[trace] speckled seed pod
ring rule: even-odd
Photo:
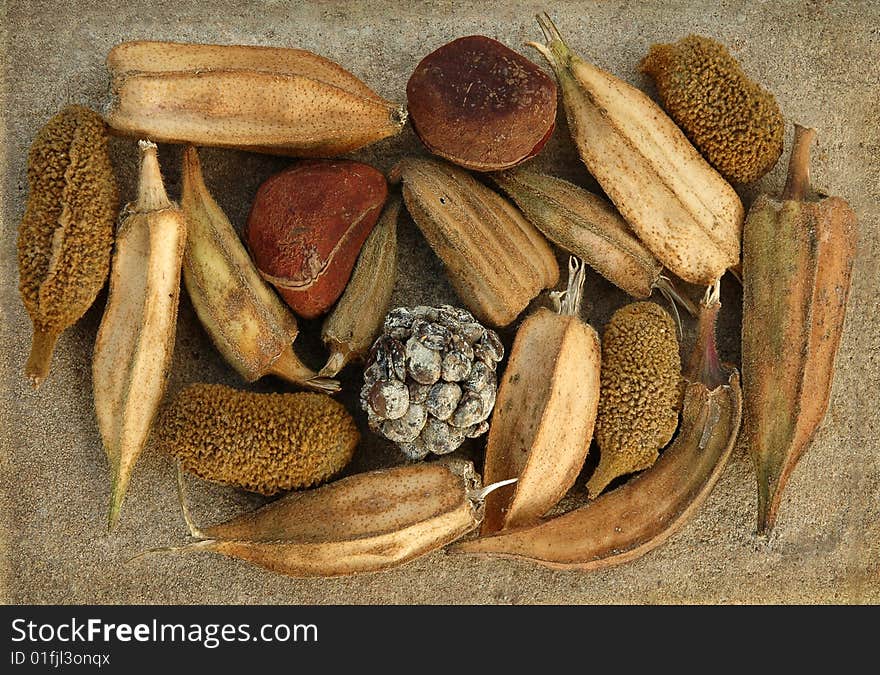
[[[602,339],[601,380],[595,436],[600,452],[599,463],[587,485],[589,496],[594,498],[615,478],[650,467],[657,460],[660,450],[668,444],[676,430],[681,404],[681,364],[675,324],[666,310],[653,302],[635,302],[618,309],[607,323]]]
[[[483,435],[488,429],[488,419],[495,404],[496,390],[495,364],[503,358],[504,348],[497,335],[477,322],[467,310],[445,305],[438,307],[398,307],[386,316],[381,335],[374,343],[367,360],[364,385],[361,392],[361,401],[372,429],[398,445],[410,459],[422,459],[430,453],[441,455],[452,452],[468,438]]]

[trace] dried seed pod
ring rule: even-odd
[[[492,178],[516,203],[526,216],[550,241],[583,260],[606,279],[631,296],[641,299],[648,298],[657,287],[665,296],[678,302],[693,315],[697,314],[696,306],[686,297],[680,294],[670,279],[662,274],[663,266],[635,235],[611,203],[588,191],[561,179],[521,169],[492,174]]]
[[[691,35],[672,44],[653,44],[640,65],[641,71],[652,77],[664,108],[711,164],[728,180],[741,183],[753,182],[773,168],[782,152],[784,135],[784,119],[775,98],[747,76],[740,65],[721,42],[703,36]]]
[[[349,462],[360,439],[356,424],[344,406],[325,394],[305,392],[291,393],[259,393],[237,390],[224,385],[193,384],[180,391],[163,410],[157,421],[154,433],[158,447],[177,459],[183,469],[210,481],[237,486],[268,496],[286,490],[306,488],[324,482],[342,470]]]
[[[331,353],[319,374],[333,377],[351,360],[364,358],[381,327],[383,318],[388,309],[397,274],[397,222],[400,206],[400,199],[396,197],[389,201],[373,230],[365,242],[345,291],[332,311],[325,320],[322,329],[322,340]]]
[[[681,363],[675,325],[670,315],[660,306],[651,302],[636,302],[618,309],[606,325],[602,340],[601,390],[596,425],[596,439],[600,452],[600,461],[587,485],[589,497],[595,497],[615,478],[648,468],[657,460],[660,450],[668,444],[676,431],[681,403]]]
[[[164,393],[175,341],[181,271],[186,235],[186,218],[177,205],[168,199],[161,176],[155,143],[140,141],[139,199],[124,208],[125,217],[118,227],[110,274],[108,297],[96,338],[92,366],[94,403],[99,430],[113,474],[109,514],[110,529],[117,522],[134,466],[147,441],[152,423]]]
[[[465,168],[481,171],[498,170],[514,166],[537,154],[552,134],[555,123],[557,98],[555,82],[534,63],[497,41],[482,35],[474,35],[459,38],[438,48],[420,61],[407,83],[407,99],[410,118],[417,135],[431,152]]]
[[[107,117],[109,125],[121,133],[167,142],[226,147],[303,157],[330,157],[343,154],[401,132],[407,116],[404,108],[380,97],[356,77],[335,63],[306,50],[228,45],[211,45],[142,41],[120,43],[108,53],[107,64],[112,80],[112,101]]]
[[[33,141],[28,154],[28,201],[18,232],[19,288],[22,300],[33,324],[33,342],[24,375],[37,387],[47,376],[55,344],[60,333],[77,321],[93,303],[108,277],[114,226],[119,206],[119,190],[109,156],[107,128],[99,114],[81,106],[69,105],[52,117],[39,131]]]
[[[675,439],[653,466],[623,485],[576,509],[530,526],[521,527],[453,545],[450,552],[507,557],[529,560],[551,568],[589,570],[606,568],[638,558],[662,544],[694,515],[714,488],[732,452],[740,426],[742,403],[738,374],[733,367],[720,365],[715,349],[714,330],[719,304],[716,285],[701,304],[699,338],[688,372],[680,428]]]
[[[816,131],[796,125],[786,187],[779,201],[763,194],[752,205],[744,229],[743,254],[743,311],[742,356],[745,403],[745,438],[756,467],[758,487],[758,530],[763,533],[773,528],[784,488],[791,473],[811,441],[827,410],[834,374],[834,362],[842,335],[858,235],[857,216],[843,198],[817,195],[809,184],[810,147]]]
[[[514,478],[518,479],[515,485],[498,489],[487,497],[485,518],[481,532],[485,536],[501,529],[533,523],[555,505],[574,484],[590,448],[599,397],[600,351],[599,339],[594,329],[580,319],[580,301],[584,275],[583,263],[572,257],[568,289],[557,313],[542,307],[527,317],[517,332],[510,357],[500,384],[497,402],[490,426],[485,458],[484,481],[493,482]]]
[[[205,529],[196,528],[183,508],[191,533],[200,540],[185,546],[164,550],[178,552],[210,551],[256,564],[277,573],[295,577],[331,577],[386,570],[439,549],[475,528],[482,518],[481,503],[485,493],[471,462],[452,460],[403,466],[353,475],[309,491],[291,493],[255,511]]]
[[[183,280],[197,315],[214,344],[226,360],[246,382],[251,382],[270,374],[302,386],[324,391],[338,391],[340,385],[334,380],[319,376],[299,360],[291,345],[299,331],[296,318],[259,273],[231,223],[210,194],[204,182],[197,150],[189,145],[183,154],[182,189],[181,207],[187,217],[188,233],[183,263]]]
[[[313,318],[326,312],[336,301],[346,287],[362,246],[379,218],[388,193],[386,180],[381,172],[366,164],[347,160],[303,160],[264,181],[258,190],[247,219],[246,240],[257,267],[264,278],[272,284],[295,312],[305,318]]]
[[[687,282],[709,286],[739,261],[743,206],[736,192],[700,154],[674,122],[643,92],[580,58],[571,51],[545,13],[537,18],[549,44],[530,43],[550,62],[561,88],[569,127],[582,160],[641,241],[669,270]]]
[[[478,325],[470,313],[450,306],[434,308],[420,306],[413,308],[396,308],[388,314],[381,334],[370,350],[361,391],[361,402],[373,430],[397,444],[410,459],[421,459],[429,453],[446,454],[458,448],[466,437],[477,437],[488,429],[482,424],[489,418],[495,403],[495,362],[503,357],[503,347],[494,332],[480,326],[480,332],[473,328]],[[467,342],[466,334],[481,334],[480,340],[497,343],[497,350],[478,354]],[[384,365],[399,359],[401,349],[405,357],[398,368],[389,368]],[[386,396],[378,392],[394,391],[394,405],[390,407]],[[447,334],[449,338],[433,343],[433,337]],[[434,349],[424,344],[426,340],[440,349]]]
[[[466,172],[447,163],[428,159],[406,158],[400,162],[393,173],[399,175],[403,184],[403,195],[407,208],[428,242],[443,262],[450,280],[458,295],[482,322],[497,326],[508,325],[542,289],[554,286],[558,280],[559,272],[555,257],[544,237],[505,199],[476,180]]]

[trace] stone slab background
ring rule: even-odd
[[[657,2],[457,2],[254,2],[134,1],[114,10],[105,2],[0,1],[3,54],[2,241],[0,245],[0,365],[3,374],[0,408],[0,600],[11,603],[436,603],[877,603],[880,598],[880,412],[877,405],[880,158],[880,4],[873,2],[757,2],[726,0]],[[385,573],[338,579],[290,579],[214,554],[133,556],[149,548],[187,541],[178,506],[172,462],[149,447],[140,458],[118,530],[109,536],[103,529],[110,480],[92,411],[90,355],[106,294],[60,339],[49,379],[35,392],[21,376],[32,329],[17,292],[16,231],[27,197],[26,154],[36,130],[65,103],[76,102],[101,110],[108,100],[104,56],[120,40],[145,39],[293,46],[314,50],[344,65],[387,98],[404,101],[406,79],[423,55],[455,37],[482,32],[539,61],[523,42],[541,37],[533,15],[546,8],[576,51],[614,74],[651,91],[636,65],[652,42],[673,41],[695,31],[724,41],[749,74],[775,94],[788,121],[784,159],[761,181],[740,191],[747,206],[760,191],[780,192],[794,120],[818,128],[813,167],[814,185],[849,200],[861,220],[861,242],[830,408],[823,426],[789,481],[775,532],[768,539],[755,536],[756,482],[745,448],[739,445],[715,490],[694,519],[663,546],[640,559],[606,571],[588,573],[552,571],[522,562],[471,559],[438,552]],[[242,226],[256,187],[290,160],[207,148],[201,154],[208,185],[234,223]],[[401,254],[394,304],[457,302],[439,263],[407,216],[400,221]],[[183,292],[170,393],[195,380],[241,384],[208,342]],[[260,497],[190,479],[189,496],[197,522],[211,523],[262,503]],[[345,371],[343,400],[356,415],[366,437],[347,473],[396,464],[403,456],[369,433],[355,402],[361,373],[355,367]],[[534,165],[589,187],[594,184],[575,154],[561,116],[556,133]],[[741,291],[729,277],[724,278],[720,347],[723,358],[738,363]],[[588,274],[584,314],[598,329],[626,298],[597,275]],[[423,152],[409,127],[401,135],[353,155],[388,171],[400,155]],[[137,144],[132,139],[114,138],[111,149],[126,200],[133,196]],[[312,366],[322,361],[318,322],[304,322],[297,349]],[[162,145],[159,153],[171,195],[179,194],[180,147]],[[278,381],[266,380],[251,387],[258,391],[286,390]],[[574,505],[584,494],[583,476],[565,503]],[[483,447],[476,442],[460,452],[479,460]],[[694,331],[689,323],[683,346],[688,350]],[[503,335],[509,347],[515,326]]]

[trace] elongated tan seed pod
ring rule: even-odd
[[[111,267],[108,298],[95,343],[92,372],[95,410],[102,439],[113,473],[109,518],[111,529],[117,521],[135,463],[146,443],[152,423],[165,390],[175,339],[181,268],[186,236],[186,220],[180,209],[168,199],[162,180],[155,143],[140,141],[141,162],[138,200],[124,208],[125,215],[118,229]]]
[[[392,179],[399,175],[403,186],[402,192],[407,208],[428,242],[443,262],[450,280],[457,293],[478,319],[496,326],[504,326],[512,322],[542,289],[554,286],[558,282],[559,271],[555,256],[543,235],[506,199],[477,181],[465,171],[442,161],[419,158],[405,158],[392,173]]]
[[[199,45],[164,42],[120,43],[108,54],[107,65],[111,75],[113,99],[106,116],[109,126],[121,133],[148,137],[157,141],[217,146],[304,157],[329,157],[349,152],[400,132],[406,120],[406,109],[383,99],[342,67],[316,54],[302,50],[242,46]]]

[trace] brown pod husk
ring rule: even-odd
[[[484,495],[471,462],[456,460],[414,464],[353,475],[309,491],[292,493],[257,510],[212,527],[201,529],[193,526],[184,505],[184,513],[192,534],[201,540],[185,546],[162,550],[176,552],[209,551],[246,561],[278,573],[295,577],[333,577],[386,570],[439,549],[477,527],[482,517],[482,500]]]
[[[590,570],[605,568],[633,560],[661,545],[693,516],[714,488],[734,447],[741,421],[741,397],[738,372],[730,366],[720,367],[715,350],[714,327],[720,304],[715,293],[701,304],[700,335],[688,373],[680,426],[676,437],[654,465],[623,485],[578,508],[561,515],[545,519],[538,524],[458,543],[449,548],[450,552],[506,557],[532,561],[551,568]]]
[[[403,198],[409,212],[430,245],[443,262],[450,281],[458,295],[480,321],[496,326],[504,326],[512,322],[542,289],[554,286],[559,278],[559,268],[554,254],[544,236],[508,201],[461,169],[439,160],[409,157],[401,161],[391,175],[401,178]]]
[[[232,45],[216,45],[147,41],[119,43],[107,56],[113,96],[106,120],[119,133],[151,138],[155,141],[236,148],[245,150],[303,157],[334,157],[400,133],[407,117],[405,108],[380,97],[355,76],[332,61],[306,50]]]
[[[809,184],[809,155],[815,131],[796,125],[795,142],[791,157],[786,188],[779,200],[762,194],[751,207],[744,229],[743,252],[743,315],[742,352],[745,407],[745,437],[756,468],[758,488],[758,530],[765,533],[774,526],[783,491],[789,476],[811,441],[826,412],[833,380],[835,358],[842,335],[858,234],[856,215],[842,198],[815,195]]]
[[[369,165],[348,160],[303,160],[264,181],[257,192],[248,217],[245,236],[253,259],[262,276],[273,285],[291,308],[303,318],[314,318],[328,311],[345,289],[362,246],[378,219],[388,194],[387,183],[383,174]]]
[[[531,61],[497,41],[482,35],[474,35],[459,38],[438,48],[422,59],[408,80],[407,93],[409,116],[417,135],[431,152],[463,167],[478,171],[492,171],[512,167],[537,154],[549,138],[555,125],[557,98],[555,82]]]
[[[93,303],[108,277],[115,222],[119,208],[119,189],[109,156],[107,128],[99,114],[81,106],[69,105],[52,117],[37,133],[28,152],[28,201],[18,232],[17,248],[19,269],[19,289],[23,303],[33,323],[33,338],[31,352],[25,367],[25,375],[36,388],[46,378],[58,336],[81,317]]]
[[[483,477],[485,484],[516,478],[516,484],[494,490],[486,499],[486,512],[480,534],[487,535],[500,530],[534,523],[557,503],[574,484],[590,448],[598,406],[601,356],[598,335],[592,327],[580,319],[580,301],[584,275],[583,262],[572,258],[569,285],[558,312],[540,308],[525,319],[517,331],[508,363],[501,378],[487,443]]]

